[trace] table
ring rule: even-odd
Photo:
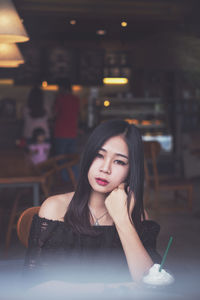
[[[10,188],[17,188],[21,187],[23,188],[28,187],[32,187],[33,189],[33,206],[38,206],[40,205],[39,188],[41,182],[41,178],[39,177],[18,177],[14,178],[10,177],[12,178],[0,178],[0,189],[3,188],[9,187]]]
[[[46,186],[46,182],[49,175],[50,177],[55,171],[54,167],[48,169],[43,172],[36,167],[31,164],[27,157],[26,153],[20,150],[16,151],[0,152],[0,188],[21,188],[32,187],[33,191],[33,206],[40,206],[40,185],[41,185],[46,198],[48,195],[48,190]]]
[[[10,260],[0,260],[0,283],[1,299],[18,300],[53,299],[51,300],[59,299],[94,300],[153,300],[177,300],[200,299],[200,296],[198,280],[194,280],[198,277],[198,270],[193,274],[189,274],[181,272],[176,274],[175,283],[169,286],[157,288],[145,288],[144,286],[131,282],[108,283],[98,282],[92,282],[80,283],[57,280],[46,281],[36,285],[30,285],[28,288],[24,286],[24,278],[22,276],[22,272],[24,264],[24,259],[14,259]]]

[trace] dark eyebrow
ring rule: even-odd
[[[120,156],[125,158],[127,159],[129,158],[125,155],[118,153],[115,154],[118,156]]]
[[[128,157],[125,155],[118,153],[115,154],[118,156],[120,156],[127,159],[128,161]],[[99,151],[102,150],[100,151],[107,152],[104,148],[100,148]]]

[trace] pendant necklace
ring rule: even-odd
[[[102,218],[107,214],[108,214],[107,210],[104,214],[97,218],[92,211],[90,207],[89,206],[89,210],[92,217],[95,222],[94,221],[94,226],[100,226],[99,222],[98,221]]]

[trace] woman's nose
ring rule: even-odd
[[[101,166],[100,171],[105,173],[110,174],[111,172],[111,161],[107,160],[103,161],[103,162]]]

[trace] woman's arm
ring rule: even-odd
[[[127,211],[127,195],[124,190],[124,186],[122,183],[118,188],[111,192],[111,194],[106,198],[105,203],[107,209],[115,224],[119,237],[121,241],[128,265],[133,280],[139,282],[147,271],[150,269],[153,264],[153,262],[144,247],[132,222],[131,222],[129,217],[134,207],[134,199],[132,196],[130,207],[130,212]]]

